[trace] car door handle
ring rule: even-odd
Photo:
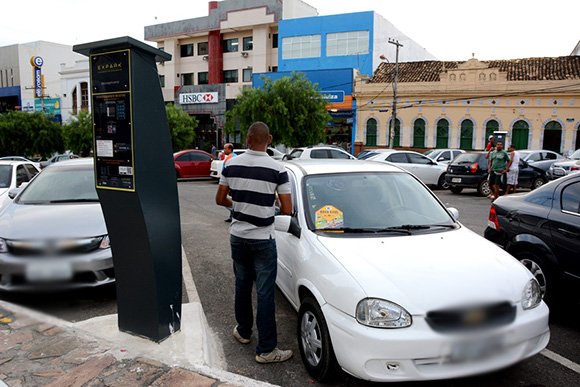
[[[580,234],[575,232],[570,231],[566,229],[560,228],[556,229],[563,234],[572,237],[580,237]]]

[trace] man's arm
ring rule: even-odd
[[[229,190],[229,186],[219,184],[215,199],[217,205],[223,206],[226,207],[232,207],[233,203],[232,202],[228,197]]]
[[[510,152],[509,157],[509,161],[507,165],[506,171],[509,172],[510,170],[510,168],[513,162],[514,157],[513,156],[513,152]]]
[[[292,210],[292,203],[291,194],[278,194],[278,196],[280,203],[280,210],[282,215],[292,215],[293,211]]]

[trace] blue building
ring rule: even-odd
[[[316,83],[329,102],[327,109],[332,117],[326,129],[326,142],[344,146],[348,149],[348,144],[354,144],[356,123],[356,101],[352,96],[354,80],[357,74],[371,76],[382,60],[382,54],[391,62],[395,62],[395,46],[388,43],[388,38],[398,40],[403,46],[399,53],[399,61],[415,61],[436,59],[430,53],[400,31],[392,24],[374,11],[344,14],[286,19],[279,21],[278,42],[278,72],[274,72],[252,75],[252,87],[259,87],[263,86],[262,75],[275,80],[295,72],[303,72],[312,83]]]

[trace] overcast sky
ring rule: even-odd
[[[320,15],[374,10],[391,22],[400,30],[441,60],[467,60],[474,54],[480,60],[560,56],[569,55],[580,39],[580,0],[397,0],[304,0],[318,9]],[[144,26],[207,15],[207,0],[175,0],[151,2],[131,0],[98,0],[94,1],[66,0],[51,2],[36,0],[2,2],[2,20],[0,24],[0,46],[41,40],[70,45],[78,44],[128,35],[142,41]]]

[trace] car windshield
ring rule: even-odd
[[[338,232],[361,232],[378,233],[389,232],[410,233],[410,230],[438,230],[455,227],[455,222],[445,209],[423,185],[409,174],[394,172],[389,173],[363,172],[316,175],[307,176],[304,183],[304,199],[309,229],[315,231]]]
[[[572,154],[570,157],[572,159],[576,160],[580,160],[580,149],[577,150],[573,153]]]
[[[86,166],[80,167],[76,166],[72,167],[50,168],[45,170],[36,177],[17,199],[18,204],[44,204],[59,203],[82,202],[98,202],[98,198],[95,186],[94,174],[92,166]]]
[[[12,169],[13,169],[11,165],[0,165],[0,188],[6,188],[10,187],[10,185],[12,178]]]
[[[431,150],[425,153],[424,154],[424,155],[432,159],[435,159],[438,155],[441,152],[436,150]]]
[[[359,157],[360,160],[365,160],[370,158],[380,153],[378,152],[373,152],[371,151]]]

